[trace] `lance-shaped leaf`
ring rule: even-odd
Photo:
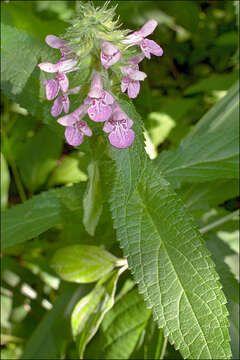
[[[97,284],[91,293],[86,296],[79,301],[75,307],[72,316],[72,321],[71,319],[73,336],[75,337],[80,357],[82,360],[86,346],[95,334],[97,331],[105,315],[112,307],[114,303],[114,298],[116,290],[117,281],[121,272],[121,268],[120,270],[115,270],[110,276],[109,274],[101,279]]]
[[[214,265],[199,233],[191,218],[187,214],[182,202],[168,184],[161,176],[153,163],[149,160],[147,170],[139,183],[137,189],[126,202],[125,186],[118,177],[112,197],[112,209],[118,238],[128,260],[129,267],[136,281],[139,285],[139,290],[143,295],[148,307],[152,308],[154,319],[158,321],[159,327],[164,328],[164,333],[185,358],[198,359],[212,359],[219,358],[226,359],[231,356],[229,342],[226,300],[222,291]]]
[[[118,174],[112,194],[111,207],[118,239],[128,260],[129,267],[149,308],[152,308],[153,316],[176,349],[179,349],[184,358],[197,359],[212,359],[219,358],[226,359],[231,356],[229,341],[226,300],[218,281],[219,277],[214,268],[214,264],[199,232],[191,217],[187,213],[183,203],[178,197],[169,184],[162,176],[156,163],[150,161],[144,153],[143,143],[139,150],[142,154],[142,171],[135,185],[135,190],[129,195],[129,183],[123,179],[131,177],[131,170],[134,166],[133,159],[129,158],[130,166],[118,160],[122,158],[121,151],[114,153]],[[136,138],[142,135],[138,132],[139,126],[135,126]],[[132,114],[132,118],[136,123],[140,120]],[[126,107],[125,112],[130,115]]]
[[[162,152],[156,160],[156,162],[166,178],[175,186],[182,182],[201,182],[210,181],[218,179],[230,179],[239,178],[238,166],[239,162],[239,133],[238,129],[239,107],[238,83],[230,89],[228,94],[215,105],[199,122],[193,130],[183,141],[177,149],[173,151]]]
[[[111,254],[105,250],[101,248],[96,246],[80,245],[72,245],[62,248],[58,249],[55,253],[51,261],[51,264],[53,268],[60,277],[65,280],[80,283],[87,283],[96,281],[104,276],[110,272],[113,268],[117,259]]]
[[[58,224],[67,223],[71,222],[76,217],[80,221],[82,214],[82,205],[80,200],[83,196],[85,188],[84,184],[77,184],[70,187],[63,187],[58,189],[47,191],[35,196],[21,204],[9,209],[4,210],[1,215],[2,225],[1,231],[2,245],[2,249],[4,249],[21,243],[39,235],[41,233]]]

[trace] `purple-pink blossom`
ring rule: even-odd
[[[92,136],[92,131],[88,126],[86,122],[81,119],[87,114],[88,105],[83,104],[74,111],[71,113],[58,119],[57,122],[62,125],[66,127],[65,132],[65,136],[68,143],[73,146],[77,146],[81,144],[83,142],[84,136],[84,135],[88,136]]]
[[[44,81],[44,85],[46,88],[46,96],[48,100],[51,100],[55,98],[58,94],[60,89],[64,92],[68,91],[69,84],[68,77],[67,79],[66,73],[73,71],[77,68],[75,66],[77,62],[78,61],[71,59],[67,59],[69,60],[61,60],[57,63],[55,64],[49,63],[47,62],[38,64],[39,68],[44,71],[48,73],[56,73],[56,78],[54,79],[46,80]]]
[[[67,92],[60,94],[55,100],[53,105],[51,109],[51,112],[52,116],[56,117],[60,115],[64,109],[65,114],[66,113],[68,113],[69,109],[70,103],[68,95],[71,94],[75,94],[79,92],[80,88],[80,86],[76,87],[67,91]]]
[[[141,29],[127,36],[126,37],[122,42],[122,43],[127,45],[126,49],[127,48],[135,45],[139,45],[141,49],[145,56],[149,59],[151,58],[151,53],[157,56],[162,56],[163,52],[162,48],[155,42],[146,38],[149,35],[154,31],[157,25],[158,24],[156,20],[152,19],[145,23]]]
[[[101,55],[100,53],[101,61],[102,65],[107,69],[114,64],[119,61],[121,62],[122,57],[121,53],[116,46],[108,42],[104,41],[102,44]]]
[[[95,75],[92,80],[91,84],[91,88],[86,99],[85,98],[84,103],[89,105],[88,112],[90,119],[96,122],[102,122],[108,120],[112,113],[112,109],[111,105],[113,104],[114,100],[114,98],[108,92],[103,89],[102,80],[100,74],[95,74]]]
[[[61,60],[67,59],[66,58],[69,54],[71,50],[67,45],[67,43],[66,41],[59,38],[54,35],[48,35],[47,37],[46,35],[45,41],[50,47],[55,48],[60,50],[61,54]]]
[[[133,122],[120,107],[118,103],[114,102],[112,115],[109,120],[107,120],[104,124],[103,130],[105,133],[109,133],[108,137],[111,144],[116,147],[119,148],[124,148],[129,147],[132,143],[134,139],[134,132],[131,128],[133,124]]]
[[[143,81],[147,76],[144,72],[140,71],[139,72],[139,68],[138,64],[144,57],[143,53],[135,56],[128,60],[129,66],[127,66],[121,67],[121,70],[124,76],[121,83],[121,91],[124,92],[128,89],[128,94],[129,98],[136,98],[140,90],[140,81]]]

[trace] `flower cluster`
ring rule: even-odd
[[[104,89],[102,79],[101,70],[92,69],[92,77],[90,89],[82,105],[68,115],[70,104],[69,95],[78,93],[81,88],[80,86],[70,89],[67,74],[73,71],[81,70],[81,60],[78,59],[79,54],[78,45],[74,45],[69,41],[63,40],[53,35],[46,36],[46,43],[51,47],[60,50],[61,56],[59,61],[55,64],[45,62],[38,65],[40,69],[48,73],[55,73],[55,79],[45,80],[43,84],[46,89],[46,98],[54,101],[51,111],[52,116],[57,117],[64,111],[66,115],[58,119],[58,123],[66,127],[65,132],[65,136],[68,143],[73,146],[78,146],[83,142],[84,136],[92,136],[92,131],[86,122],[82,119],[87,114],[92,121],[97,122],[104,122],[103,131],[108,134],[108,138],[111,144],[118,148],[125,148],[130,146],[134,139],[134,131],[131,129],[133,122],[121,108],[119,104],[109,92]],[[127,92],[129,98],[136,98],[140,90],[140,81],[143,81],[147,76],[145,73],[139,70],[139,63],[145,58],[150,59],[152,54],[160,57],[163,53],[162,48],[155,42],[147,38],[154,30],[157,25],[157,21],[153,19],[147,22],[140,30],[126,36],[119,41],[119,46],[105,39],[103,35],[97,38],[96,44],[100,44],[99,55],[99,62],[105,71],[120,62],[122,66],[118,67],[121,75],[121,92]],[[126,56],[127,49],[133,46],[140,46],[141,52],[132,57]],[[127,61],[122,59],[127,57]],[[111,88],[109,83],[108,89]]]

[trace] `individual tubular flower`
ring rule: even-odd
[[[46,96],[48,100],[52,100],[53,99],[57,96],[60,89],[64,92],[68,91],[69,82],[66,73],[76,70],[75,64],[76,66],[77,61],[72,59],[67,59],[69,60],[61,60],[57,63],[56,64],[48,63],[42,63],[38,64],[39,68],[44,71],[48,73],[56,73],[56,79],[46,80],[44,81],[44,85],[46,88]]]
[[[50,47],[55,48],[60,50],[61,54],[61,60],[65,60],[69,58],[70,54],[72,56],[74,56],[71,52],[73,49],[73,47],[69,47],[67,44],[67,41],[61,39],[53,35],[48,35],[47,37],[46,35],[45,41]]]
[[[108,136],[110,143],[114,146],[118,148],[124,148],[129,147],[132,143],[134,139],[134,134],[133,130],[129,129],[133,126],[133,122],[122,110],[117,102],[114,102],[113,109],[113,113],[110,119],[106,121],[104,125],[103,130],[105,133],[109,133],[109,136]]]
[[[63,110],[64,110],[65,113],[68,113],[69,109],[70,103],[68,95],[78,93],[80,89],[80,86],[76,87],[67,91],[67,92],[60,94],[55,100],[53,105],[51,109],[51,112],[52,116],[56,117],[60,115]]]
[[[145,56],[149,59],[151,58],[151,53],[157,56],[162,56],[163,52],[162,48],[155,42],[146,38],[149,35],[154,31],[157,25],[158,24],[156,20],[152,19],[145,23],[141,29],[127,36],[126,37],[122,42],[122,43],[127,45],[126,49],[127,48],[135,45],[139,45],[141,49]]]
[[[62,125],[66,127],[65,132],[65,136],[68,143],[73,146],[77,146],[81,144],[83,142],[84,136],[84,135],[88,136],[92,136],[92,131],[88,126],[86,122],[81,119],[87,114],[87,111],[88,105],[81,105],[81,106],[77,108],[74,112],[58,119],[57,122]]]
[[[96,74],[92,79],[90,92],[89,92],[87,97],[84,101],[84,103],[90,105],[88,109],[88,114],[91,120],[95,121],[96,122],[102,122],[108,120],[112,113],[112,109],[111,105],[113,104],[114,100],[114,99],[107,91],[103,90],[102,80],[100,74]]]
[[[128,60],[128,62],[132,65],[121,67],[121,70],[124,76],[121,83],[121,91],[124,92],[128,89],[128,94],[129,98],[136,98],[140,90],[140,81],[143,81],[147,76],[144,72],[140,71],[139,72],[139,68],[138,63],[144,58],[144,54],[140,54]]]
[[[116,46],[108,42],[104,41],[102,44],[102,48],[100,58],[101,56],[101,62],[103,66],[107,69],[114,64],[119,61],[121,62],[122,57],[121,53]]]

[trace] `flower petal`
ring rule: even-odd
[[[106,105],[102,104],[101,99],[100,101],[96,100],[93,100],[91,105],[88,110],[88,114],[91,120],[92,120],[96,122],[102,122],[108,120],[112,113],[112,108],[110,105]]]
[[[113,128],[113,124],[112,123],[114,122],[110,121],[107,121],[104,123],[103,130],[105,133],[109,133],[112,132]]]
[[[70,94],[75,94],[79,92],[81,88],[81,86],[78,86],[73,88],[68,90],[67,93]]]
[[[116,128],[116,131],[112,131],[108,137],[111,144],[116,147],[119,148],[124,148],[129,147],[132,143],[134,139],[134,133],[131,129],[123,130],[123,128],[121,126]]]
[[[136,98],[140,90],[140,82],[138,81],[132,81],[134,82],[130,82],[128,88],[128,94],[129,98]]]
[[[57,81],[53,79],[52,79],[44,81],[44,85],[46,86],[46,98],[49,100],[53,100],[57,95],[59,91],[59,85]]]
[[[77,122],[78,118],[72,113],[67,115],[66,115],[62,117],[57,120],[58,123],[64,126],[71,126]]]
[[[67,76],[63,73],[62,72],[58,78],[59,84],[60,87],[63,92],[67,92],[69,86],[69,82]]]
[[[59,63],[55,64],[50,63],[46,62],[44,63],[42,63],[38,64],[39,68],[44,71],[49,73],[53,73],[57,72],[59,67]]]
[[[69,97],[66,95],[65,94],[63,101],[63,108],[65,113],[68,113],[69,111],[70,104]]]
[[[105,55],[110,56],[114,55],[115,53],[119,51],[117,47],[111,43],[109,42],[104,41],[102,44],[102,50]]]
[[[81,144],[83,141],[83,137],[84,139],[83,133],[76,128],[71,126],[67,126],[65,132],[65,136],[68,143],[73,146],[77,146]]]
[[[92,79],[91,84],[91,90],[96,88],[101,89],[103,89],[102,80],[101,76],[98,72],[97,75],[96,73]]]
[[[145,73],[141,71],[131,69],[133,70],[131,71],[129,71],[129,75],[128,75],[130,79],[130,80],[135,81],[142,81],[147,77],[146,73]]]
[[[121,91],[124,92],[125,92],[128,87],[129,83],[129,79],[125,76],[122,80],[121,85]]]
[[[51,112],[52,116],[56,117],[60,115],[62,111],[63,107],[63,105],[62,96],[60,96],[62,95],[58,96],[55,100],[53,105],[51,109]]]
[[[109,105],[110,105],[114,103],[114,99],[113,96],[106,91],[104,91],[104,101]]]
[[[107,63],[107,68],[111,67],[113,65],[119,61],[121,62],[122,56],[123,55],[119,52],[116,53],[116,54],[112,56],[113,57],[109,59]]]
[[[139,32],[141,33],[143,37],[146,37],[152,33],[155,29],[158,24],[158,22],[156,20],[152,19],[148,21],[147,21],[140,30]]]
[[[78,124],[81,126],[81,130],[84,135],[88,136],[92,136],[92,130],[88,126],[85,121],[82,121]]]
[[[58,71],[61,73],[66,72],[70,72],[68,71],[73,70],[74,67],[77,63],[77,61],[72,59],[66,59],[68,60],[63,60],[58,62],[56,65],[58,65]]]
[[[151,53],[157,56],[162,56],[163,54],[163,50],[155,41],[147,39],[145,39],[141,42],[140,46],[146,57],[150,58],[150,53]],[[148,56],[146,54],[147,52]]]
[[[59,38],[53,35],[48,35],[47,37],[46,35],[45,41],[50,47],[60,49],[65,46],[66,42],[67,41],[62,40]]]
[[[81,118],[87,114],[87,110],[89,107],[89,105],[83,104],[80,106],[75,110],[74,111],[72,114],[77,117],[80,118]]]
[[[143,53],[141,53],[129,59],[127,62],[131,64],[139,64],[144,58],[145,57]]]

